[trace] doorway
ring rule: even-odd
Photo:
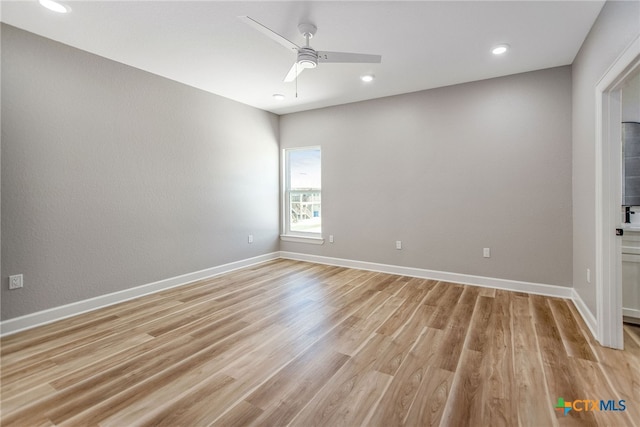
[[[621,227],[622,219],[621,211],[622,189],[621,151],[622,89],[628,81],[640,71],[640,36],[623,53],[609,69],[596,87],[596,273],[597,323],[597,340],[604,346],[623,349],[622,279],[622,265],[621,238],[616,235],[615,230]]]

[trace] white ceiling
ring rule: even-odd
[[[26,1],[2,1],[0,19],[6,23],[101,56],[272,112],[282,114],[398,94],[546,68],[571,64],[604,3],[600,1],[319,1],[65,1],[73,10],[69,14],[59,15],[42,8],[36,0]],[[239,15],[248,15],[301,46],[304,41],[296,27],[303,20],[317,25],[318,30],[310,45],[318,50],[382,54],[382,64],[322,64],[301,74],[296,84],[282,82],[296,55],[239,20]],[[509,43],[512,49],[502,57],[491,55],[490,48],[499,43]],[[362,83],[358,77],[371,72],[377,77],[372,83]],[[271,96],[276,93],[285,94],[285,100],[277,101]]]

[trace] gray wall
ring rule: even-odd
[[[595,316],[596,312],[596,297],[595,280],[587,283],[586,270],[590,269],[595,278],[595,231],[596,227],[595,218],[595,86],[616,59],[640,32],[640,1],[607,1],[574,61],[572,68],[572,120],[573,142],[572,148],[573,158],[573,249],[574,253],[573,264],[574,286],[580,296]]]
[[[563,67],[278,117],[30,34],[2,24],[1,94],[2,320],[261,254],[283,250],[430,269],[567,286],[573,285],[595,314],[595,282],[586,284],[586,268],[595,273],[595,170],[594,87],[607,68],[639,32],[640,3],[607,1],[572,67]],[[278,241],[278,125],[282,147],[321,145],[323,149],[323,209],[325,237],[334,233],[336,243],[317,246]],[[25,289],[8,292],[6,284],[8,274],[25,274]],[[492,247],[492,259],[482,259],[482,247]],[[395,251],[394,240],[403,240],[404,250]],[[245,242],[248,233],[256,235],[253,246]]]
[[[565,286],[572,285],[571,158],[571,69],[567,66],[369,101],[282,116],[280,122],[281,148],[316,145],[322,146],[323,176],[323,235],[335,235],[335,243],[318,246],[281,241],[281,250],[444,271]],[[492,258],[482,258],[482,247],[491,247]],[[395,240],[403,240],[403,250],[395,250]]]
[[[622,122],[627,121],[640,122],[640,72],[639,72],[626,83],[622,89]]]
[[[9,27],[2,24],[2,180],[2,320],[278,250],[278,117],[274,115]],[[25,288],[8,292],[8,275],[23,273]],[[255,234],[255,244],[247,244],[247,234]]]

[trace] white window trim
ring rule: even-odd
[[[299,243],[306,243],[311,244],[320,245],[324,244],[324,238],[320,237],[312,237],[296,235],[291,235],[283,234],[279,236],[281,240],[284,241]]]
[[[304,147],[295,147],[282,149],[281,157],[282,161],[281,162],[282,168],[281,172],[282,180],[282,189],[281,193],[282,199],[282,204],[281,208],[283,213],[282,218],[282,229],[283,231],[279,238],[283,241],[320,245],[324,244],[324,239],[322,236],[322,232],[318,233],[294,231],[290,231],[289,214],[289,198],[288,189],[290,185],[289,182],[287,151],[298,150],[296,149],[307,150],[317,148],[321,150],[321,146],[308,146]]]

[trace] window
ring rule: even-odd
[[[316,238],[320,238],[321,234],[321,151],[320,147],[304,147],[306,148],[284,149],[284,156],[285,163],[284,172],[284,223],[285,235]]]

